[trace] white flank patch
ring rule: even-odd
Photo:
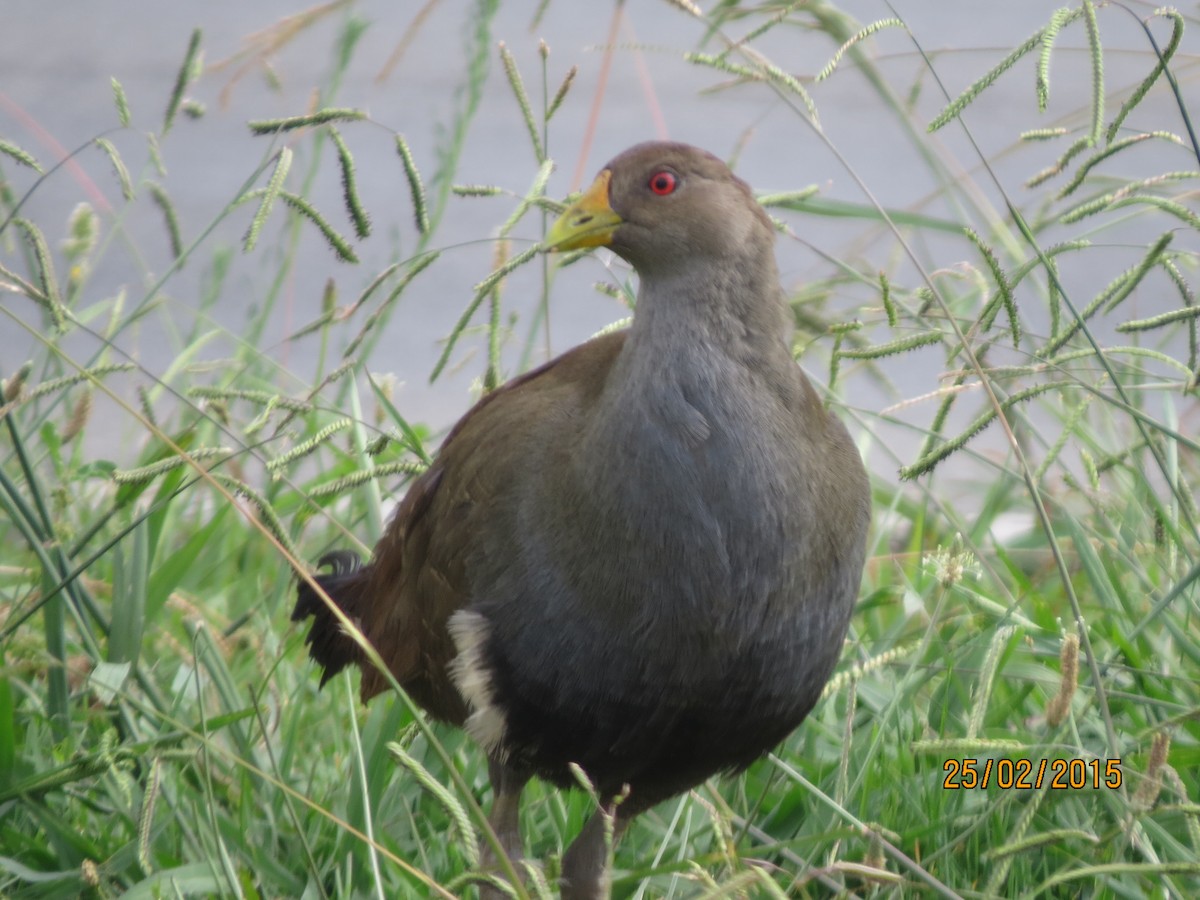
[[[449,617],[448,628],[458,652],[450,667],[451,679],[471,710],[464,727],[467,732],[490,755],[504,757],[502,748],[506,727],[503,711],[494,702],[491,677],[484,658],[484,648],[488,634],[488,621],[481,614],[468,610],[460,610]]]

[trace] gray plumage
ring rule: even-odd
[[[870,494],[861,461],[843,425],[829,414],[790,354],[791,321],[774,262],[774,228],[747,188],[717,158],[684,144],[640,144],[610,162],[592,190],[556,224],[549,237],[559,248],[605,244],[636,267],[641,282],[632,328],[586,343],[485,397],[452,431],[432,468],[411,487],[368,566],[317,579],[372,640],[400,682],[434,717],[467,727],[488,752],[497,798],[492,820],[510,856],[520,852],[516,797],[531,774],[569,786],[568,762],[581,765],[605,799],[631,787],[618,812],[618,831],[636,813],[719,772],[747,766],[795,728],[814,705],[839,655],[862,574]],[[586,827],[564,859],[563,897],[607,896],[601,821]],[[312,655],[331,672],[362,659],[317,595],[302,583],[294,618],[314,617]],[[362,685],[364,700],[383,689],[384,680],[366,665]],[[661,195],[650,183],[667,172],[672,189]]]

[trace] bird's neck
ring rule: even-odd
[[[628,338],[610,375],[585,437],[591,451],[603,456],[613,445],[626,447],[630,453],[639,454],[656,445],[670,456],[678,446],[703,444],[712,435],[743,442],[772,430],[770,420],[781,403],[787,404],[802,380],[790,350],[792,325],[772,258],[739,265],[694,265],[683,276],[643,272],[637,310]],[[606,470],[613,460],[601,460],[597,464]]]
[[[790,345],[793,323],[780,286],[773,253],[768,252],[754,259],[702,260],[684,269],[643,273],[638,298],[638,304],[630,336],[631,352],[658,366],[687,365],[696,355],[725,357],[745,365],[791,365]]]

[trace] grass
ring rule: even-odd
[[[1085,3],[1058,14],[1014,53],[975,51],[960,90],[942,87],[943,62],[896,18],[861,26],[833,7],[801,5],[782,13],[712,3],[704,45],[678,49],[697,87],[775,99],[837,157],[844,151],[820,126],[824,85],[857,76],[876,104],[887,140],[904,145],[938,189],[926,205],[892,209],[876,202],[867,182],[853,202],[795,185],[766,199],[791,252],[802,234],[848,219],[857,234],[792,292],[805,366],[824,381],[874,467],[875,526],[862,596],[839,672],[807,724],[743,776],[713,782],[638,819],[616,854],[616,896],[1194,896],[1200,893],[1200,481],[1194,179],[1200,157],[1188,118],[1193,72],[1181,14]],[[493,47],[491,2],[473,8],[461,83],[436,161],[418,158],[401,136],[343,99],[342,80],[366,27],[345,2],[312,9],[256,36],[240,64],[250,67],[302,33],[327,36],[336,62],[310,111],[255,123],[264,150],[211,223],[180,222],[153,159],[169,129],[205,128],[189,92],[207,76],[194,34],[160,118],[133,107],[114,81],[114,132],[99,137],[126,205],[157,205],[175,261],[142,289],[98,297],[89,277],[109,255],[141,252],[123,217],[81,203],[68,225],[25,218],[28,196],[66,173],[0,134],[0,282],[4,327],[36,338],[36,357],[6,372],[0,430],[0,892],[7,896],[455,896],[470,891],[487,766],[462,734],[428,726],[400,695],[361,708],[345,676],[321,692],[289,613],[297,568],[332,546],[371,545],[393,499],[436,450],[437,436],[407,415],[378,369],[383,327],[431,276],[456,264],[442,229],[448,208],[497,197],[492,273],[467,294],[437,370],[466,363],[489,388],[533,361],[548,332],[546,298],[599,273],[614,297],[629,296],[627,273],[569,259],[555,264],[526,250],[557,206],[546,194],[554,111],[592,98],[558,88],[564,69]],[[283,369],[266,337],[310,233],[326,247],[331,271],[369,246],[371,200],[358,191],[352,151],[380,139],[395,145],[395,183],[407,186],[412,224],[397,239],[393,264],[360,271],[349,299],[330,281],[320,313],[290,337],[317,360],[311,379]],[[1084,105],[988,151],[974,144],[972,112],[1014,68],[1034,77],[1028,121],[1054,92],[1065,41],[1087,87]],[[461,157],[487,78],[503,78],[514,94],[512,134],[530,143],[530,166],[502,188],[472,186]],[[523,813],[528,852],[545,867],[523,890],[543,895],[562,850],[592,810],[589,797],[531,786]],[[256,308],[238,334],[213,332],[215,302],[245,288],[227,279],[237,253],[257,261]],[[827,36],[828,55],[797,77],[778,55],[797,24]],[[205,269],[201,303],[187,318],[164,300],[185,264]],[[163,372],[139,364],[135,347],[152,323],[173,341],[177,360]],[[505,281],[528,276],[544,305],[515,322]],[[884,66],[894,53],[919,59],[907,97]],[[144,132],[152,149],[146,167],[131,171],[119,149]],[[136,441],[93,440],[98,416],[117,417]],[[341,181],[344,211],[313,199],[328,180]],[[211,237],[227,221],[246,228],[238,251]],[[933,356],[937,371],[914,390],[901,376]],[[868,383],[885,408],[850,402]],[[1113,56],[1101,35],[1136,48]]]

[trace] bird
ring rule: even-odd
[[[794,323],[775,261],[775,226],[748,186],[718,157],[685,143],[639,143],[614,158],[550,228],[542,244],[552,252],[604,247],[631,264],[639,284],[630,327],[593,338],[486,394],[451,428],[431,466],[410,485],[366,565],[347,550],[322,556],[316,576],[300,580],[293,620],[313,619],[306,641],[325,681],[351,664],[360,667],[363,702],[388,689],[388,681],[345,630],[323,593],[355,624],[409,696],[435,720],[464,728],[486,754],[493,798],[489,821],[505,853],[515,861],[523,852],[518,813],[521,791],[532,777],[569,789],[582,771],[600,803],[560,860],[564,900],[607,898],[612,879],[608,848],[638,814],[723,772],[740,772],[780,742],[810,713],[838,661],[861,584],[870,515],[870,482],[855,444],[796,362],[792,351]]]

